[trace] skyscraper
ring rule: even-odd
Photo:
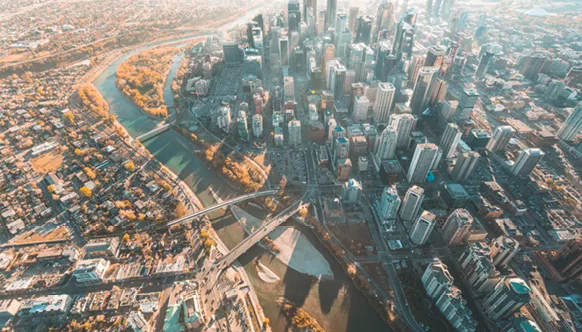
[[[263,129],[263,118],[261,114],[254,114],[252,118],[252,126],[253,134],[255,138],[259,138],[262,137]]]
[[[301,122],[298,120],[292,120],[288,122],[289,141],[289,145],[293,147],[298,147],[301,143]]]
[[[425,111],[428,106],[434,84],[435,78],[438,72],[438,67],[422,67],[419,72],[418,76],[416,80],[412,96],[410,102],[410,106],[412,110],[413,114],[419,114]]]
[[[369,44],[370,42],[372,26],[373,18],[367,14],[366,16],[362,16],[358,18],[356,26],[355,37],[355,41],[364,43]]]
[[[431,143],[425,143],[423,144],[418,144],[416,148],[415,152],[410,165],[407,176],[408,181],[412,183],[422,183],[426,180],[429,173],[436,161],[439,160],[442,155],[441,150],[435,144]]]
[[[348,138],[343,136],[340,136],[335,139],[333,148],[332,150],[334,163],[341,159],[347,159],[349,155],[350,145],[349,147],[349,142]]]
[[[330,69],[330,71],[333,77],[333,84],[330,88],[334,96],[334,100],[343,100],[344,96],[344,89],[346,74],[346,67],[340,64]]]
[[[424,66],[429,67],[440,67],[443,63],[446,52],[446,50],[442,47],[438,45],[434,46],[430,46],[427,53]]]
[[[390,221],[394,221],[396,218],[398,209],[400,205],[400,199],[398,195],[396,187],[392,186],[393,187],[386,187],[383,192],[380,203],[380,216],[385,223]]]
[[[407,22],[405,15],[398,23],[396,29],[396,33],[392,53],[396,55],[400,58],[411,59],[414,42],[414,33],[415,29],[414,24]]]
[[[230,41],[226,42],[222,43],[223,48],[224,60],[226,64],[238,63],[241,62],[241,52],[236,41]]]
[[[582,104],[578,104],[563,124],[561,128],[557,131],[557,136],[563,140],[568,141],[572,141],[582,130]]]
[[[433,107],[440,103],[444,101],[447,93],[448,88],[448,84],[445,80],[441,78],[437,78],[434,84],[434,88],[432,88],[431,95],[429,100],[429,104],[432,108]]]
[[[249,136],[248,123],[246,113],[245,111],[239,111],[239,113],[237,119],[237,128],[238,134],[241,139],[245,141],[249,141]]]
[[[378,8],[376,16],[375,23],[372,34],[372,42],[376,41],[379,35],[380,31],[385,30],[391,30],[394,22],[394,4],[390,1],[382,1]]]
[[[436,223],[436,215],[428,211],[423,211],[409,231],[410,235],[411,242],[416,245],[421,246],[425,244],[429,237]]]
[[[368,99],[365,95],[361,96],[355,96],[354,99],[353,116],[353,120],[357,122],[363,122],[367,120],[368,109],[370,103]]]
[[[356,28],[358,19],[359,11],[359,7],[353,6],[349,8],[348,27],[352,32],[356,31]]]
[[[446,127],[443,135],[441,138],[439,145],[443,151],[443,157],[446,159],[453,157],[458,144],[461,138],[462,133],[458,126],[454,123],[449,123]]]
[[[494,131],[492,137],[486,147],[486,151],[487,150],[491,152],[501,150],[505,150],[509,142],[513,136],[515,130],[510,126],[498,126]]]
[[[449,246],[453,246],[462,244],[470,230],[471,226],[473,222],[473,218],[467,210],[463,209],[455,209],[449,216],[443,228],[442,233],[443,239],[445,243]]]
[[[481,57],[476,71],[475,73],[475,77],[479,79],[483,79],[485,75],[489,70],[494,59],[494,53],[489,51],[486,51]]]
[[[476,242],[474,243],[470,243],[460,257],[459,262],[464,276],[475,292],[480,293],[485,293],[490,291],[501,280],[501,276],[499,272],[495,267],[491,259],[491,253],[488,245],[483,242]]]
[[[380,161],[394,159],[398,136],[396,129],[392,126],[388,126],[383,130],[381,134],[377,145],[376,146],[376,156]]]
[[[373,115],[375,123],[388,122],[392,109],[394,101],[395,92],[396,90],[393,84],[389,83],[382,83],[384,82],[378,84],[378,88],[376,98],[373,109],[374,111]]]
[[[323,48],[322,63],[321,65],[322,67],[323,74],[327,79],[329,67],[329,61],[334,59],[335,52],[335,48],[333,44],[325,44]]]
[[[566,242],[551,259],[551,263],[560,275],[560,276],[566,280],[574,280],[582,276],[582,240],[573,239]]]
[[[410,140],[410,133],[414,130],[417,121],[416,117],[407,113],[402,114],[394,114],[390,115],[389,125],[394,127],[398,134],[397,148],[407,148],[409,144]]]
[[[476,152],[470,151],[472,152],[465,152],[460,155],[457,159],[456,165],[454,167],[452,171],[451,176],[455,181],[461,181],[466,180],[470,178],[478,163],[479,157],[480,159],[480,154]]]
[[[399,213],[400,217],[405,224],[409,227],[411,226],[411,222],[415,220],[419,213],[421,208],[422,203],[424,199],[424,190],[420,187],[415,185],[408,189]]]
[[[500,236],[491,243],[490,248],[491,257],[494,265],[499,268],[507,265],[511,260],[519,251],[519,243],[511,237]]]
[[[326,19],[325,26],[325,30],[330,29],[328,28],[334,27],[336,15],[337,5],[337,0],[327,0]]]
[[[294,91],[294,78],[291,76],[285,76],[284,79],[284,93],[286,97],[293,97],[295,96]]]
[[[494,321],[507,318],[522,307],[524,305],[530,302],[530,288],[523,279],[516,277],[514,278],[506,278],[497,284],[483,299],[482,305],[485,315]]]
[[[281,36],[279,39],[279,61],[282,67],[283,66],[288,66],[289,64],[290,51],[289,46],[289,40],[287,36]]]
[[[336,51],[336,56],[343,59],[347,56],[349,46],[352,40],[352,35],[351,31],[347,28],[347,16],[343,13],[339,13],[336,15],[335,26],[334,43]]]
[[[301,16],[300,5],[298,0],[289,0],[288,3],[288,19],[289,31],[299,31],[299,23],[301,20]]]
[[[531,148],[520,151],[520,152],[511,170],[514,175],[518,177],[528,177],[535,168],[544,156],[546,154],[541,150],[537,148]]]

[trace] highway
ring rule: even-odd
[[[227,201],[222,202],[207,208],[198,211],[194,213],[171,221],[166,224],[169,227],[176,224],[192,220],[198,217],[202,216],[211,212],[227,206],[241,202],[246,200],[258,197],[266,196],[275,194],[276,190],[269,190],[243,195]]]

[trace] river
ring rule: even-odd
[[[281,299],[286,299],[303,307],[328,331],[387,331],[391,330],[374,310],[363,295],[357,290],[339,265],[308,229],[292,222],[291,225],[303,233],[328,261],[335,276],[332,280],[318,280],[289,268],[259,246],[255,246],[245,254],[240,259],[252,282],[266,316],[270,318],[272,329],[276,332],[289,331],[286,321],[280,312]],[[209,191],[210,187],[223,198],[233,197],[239,194],[228,185],[225,180],[206,167],[194,154],[196,147],[175,131],[171,130],[145,142],[145,147],[163,164],[176,174],[196,193],[205,207],[216,203]],[[148,118],[130,101],[121,92],[115,85],[115,72],[117,67],[130,56],[153,46],[147,45],[125,54],[114,62],[95,79],[94,84],[109,104],[110,112],[116,115],[120,124],[124,126],[131,136],[136,137],[152,129],[158,122]],[[224,243],[231,248],[245,238],[244,231],[229,211],[223,210],[209,215],[214,227]],[[261,262],[281,277],[281,281],[275,284],[266,284],[258,278],[253,262],[254,258],[259,258]],[[167,105],[173,105],[173,97],[170,87],[182,55],[178,55],[172,64],[164,90]],[[264,218],[266,214],[263,210],[249,206],[245,208],[250,213],[260,218]]]

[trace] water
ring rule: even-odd
[[[280,304],[282,299],[286,299],[304,307],[328,331],[385,331],[390,329],[369,304],[366,299],[352,284],[339,265],[307,228],[299,225],[291,224],[308,237],[329,262],[336,279],[319,281],[287,267],[259,246],[255,246],[239,259],[250,277],[254,288],[275,332],[287,331],[286,320],[280,315]],[[163,164],[176,174],[194,191],[205,206],[215,204],[214,199],[209,192],[210,187],[224,199],[240,195],[224,179],[206,167],[196,156],[194,151],[198,148],[175,131],[169,130],[145,142],[145,147]],[[149,45],[125,54],[104,71],[93,83],[109,103],[110,112],[116,115],[119,122],[124,126],[131,136],[136,137],[154,128],[159,121],[151,120],[118,90],[115,84],[115,69],[130,56],[153,46]],[[231,249],[245,237],[242,228],[229,212],[223,210],[212,213],[209,217],[222,240]],[[256,273],[253,260],[259,258],[262,263],[279,275],[282,282],[275,284],[266,284],[259,279]],[[183,54],[178,54],[174,60],[165,87],[164,96],[167,103],[173,103],[173,96],[170,86]],[[258,217],[264,218],[266,214],[263,210],[249,206],[246,211]]]

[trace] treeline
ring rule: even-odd
[[[304,310],[294,305],[289,303],[285,303],[282,308],[282,311],[284,314],[294,327],[300,330],[310,331],[317,332],[324,332],[315,319],[308,313]]]
[[[123,35],[113,38],[94,43],[50,56],[37,59],[33,59],[27,62],[13,65],[9,64],[0,68],[0,77],[6,77],[13,74],[21,74],[27,71],[37,72],[47,70],[59,66],[60,64],[83,60],[109,51],[133,45],[155,37],[160,37],[153,32],[155,31],[147,30],[141,30],[127,33]]]
[[[159,48],[145,51],[131,57],[119,66],[116,72],[116,83],[123,93],[131,99],[135,104],[146,112],[154,116],[163,117],[168,117],[168,111],[164,103],[163,92],[164,82],[174,56],[178,51],[178,49],[172,48]]]
[[[109,108],[108,109],[108,104],[97,89],[97,88],[90,84],[82,84],[78,90],[78,95],[80,99],[83,106],[96,114],[101,117],[107,117]]]
[[[257,192],[262,186],[261,177],[258,171],[252,169],[249,171],[244,165],[221,152],[218,144],[210,144],[198,138],[195,134],[191,134],[190,137],[194,142],[201,145],[204,149],[200,154],[207,165],[219,171],[228,178],[228,180],[241,186],[247,192]]]

